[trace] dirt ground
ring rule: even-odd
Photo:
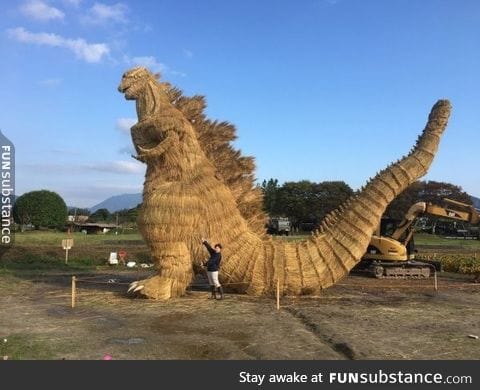
[[[102,359],[106,353],[117,359],[385,359],[480,359],[480,340],[468,336],[480,334],[480,284],[471,283],[472,277],[442,275],[439,279],[439,291],[435,293],[432,281],[382,280],[352,275],[326,291],[320,297],[300,298],[281,297],[281,310],[277,311],[274,298],[258,298],[228,293],[224,301],[211,301],[201,285],[192,288],[186,297],[164,302],[130,298],[126,294],[127,283],[144,276],[137,271],[105,272],[78,284],[77,307],[70,308],[70,276],[64,274],[24,277],[9,275],[0,276],[0,355],[15,359]]]

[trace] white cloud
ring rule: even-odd
[[[45,175],[51,177],[52,174],[74,174],[91,173],[91,171],[119,174],[145,174],[145,165],[133,159],[131,161],[126,161],[122,160],[102,162],[96,162],[85,164],[55,163],[45,162],[20,164],[21,168],[25,171],[39,175]]]
[[[20,7],[20,11],[26,16],[38,20],[43,21],[47,21],[57,19],[63,19],[65,15],[63,12],[58,9],[47,4],[47,3],[40,0],[29,0]]]
[[[103,172],[115,173],[120,174],[143,174],[145,171],[145,165],[139,162],[135,161],[113,161],[109,162],[106,162],[83,166],[87,169]]]
[[[51,148],[50,153],[57,155],[77,156],[79,156],[82,154],[79,151],[71,149],[55,148],[57,149],[52,149]]]
[[[123,147],[118,150],[119,153],[123,155],[127,155],[129,156],[136,155],[136,152],[132,144],[127,146]]]
[[[77,57],[90,63],[100,62],[104,56],[108,55],[110,50],[108,45],[104,43],[87,43],[83,38],[71,39],[65,38],[59,35],[51,33],[33,33],[21,27],[7,30],[9,37],[23,43],[29,43],[48,46],[66,48],[73,52]]]
[[[58,78],[47,78],[49,79],[45,79],[38,81],[38,84],[43,86],[50,87],[55,87],[62,83],[62,79]]]
[[[127,13],[129,9],[126,5],[122,3],[118,3],[111,5],[100,3],[95,3],[89,10],[87,14],[84,18],[84,21],[94,24],[98,24],[102,25],[109,22],[124,23],[128,23]]]
[[[130,129],[136,122],[137,124],[137,119],[135,118],[118,118],[115,125],[116,129],[124,133],[130,134]]]
[[[169,74],[175,76],[185,77],[186,73],[178,71],[171,69],[163,63],[158,61],[154,56],[141,56],[131,57],[124,55],[124,61],[127,65],[132,66],[143,66],[147,67],[150,71],[154,73],[158,72],[162,74]]]
[[[78,8],[82,1],[83,0],[64,0],[62,1],[68,5],[73,6],[76,8]]]
[[[44,175],[48,177],[52,177],[52,175],[64,174],[68,174],[70,175],[80,173],[82,172],[82,169],[77,165],[46,162],[38,162],[36,163],[25,163],[17,165],[17,168],[21,167],[23,171],[33,173],[35,178],[37,178]]]
[[[183,49],[182,51],[183,51],[184,56],[190,59],[191,57],[192,59],[194,55],[193,52],[187,49]]]
[[[132,65],[139,66],[144,66],[148,68],[153,72],[160,72],[162,73],[166,71],[168,67],[164,64],[160,62],[158,62],[154,56],[140,56],[129,59],[129,61]]]
[[[341,2],[341,0],[317,0],[316,6],[322,8],[326,8],[335,6]]]
[[[174,76],[186,77],[187,74],[183,72],[180,71],[170,70],[169,69],[168,73]]]

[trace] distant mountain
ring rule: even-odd
[[[90,208],[91,213],[103,208],[107,209],[110,213],[124,209],[130,209],[135,207],[142,202],[142,193],[138,193],[134,194],[125,194],[113,196]]]
[[[480,198],[475,197],[470,195],[471,199],[472,199],[473,205],[475,208],[479,208],[480,210]]]

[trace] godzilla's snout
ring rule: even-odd
[[[118,89],[119,92],[124,94],[126,100],[134,100],[135,98],[133,90],[131,83],[127,83],[124,81],[123,81],[119,84]]]
[[[127,91],[129,87],[127,84],[126,86],[124,81],[123,81],[119,84],[118,88],[117,88],[120,93],[126,94]]]

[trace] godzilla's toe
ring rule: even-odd
[[[144,288],[144,286],[139,283],[141,282],[137,281],[135,281],[130,284],[128,289],[127,292],[128,293],[132,292],[132,293],[140,290]]]
[[[138,282],[139,281],[134,281],[136,282],[132,282],[129,286],[128,291],[127,289],[127,293],[130,293],[136,286],[137,288]]]

